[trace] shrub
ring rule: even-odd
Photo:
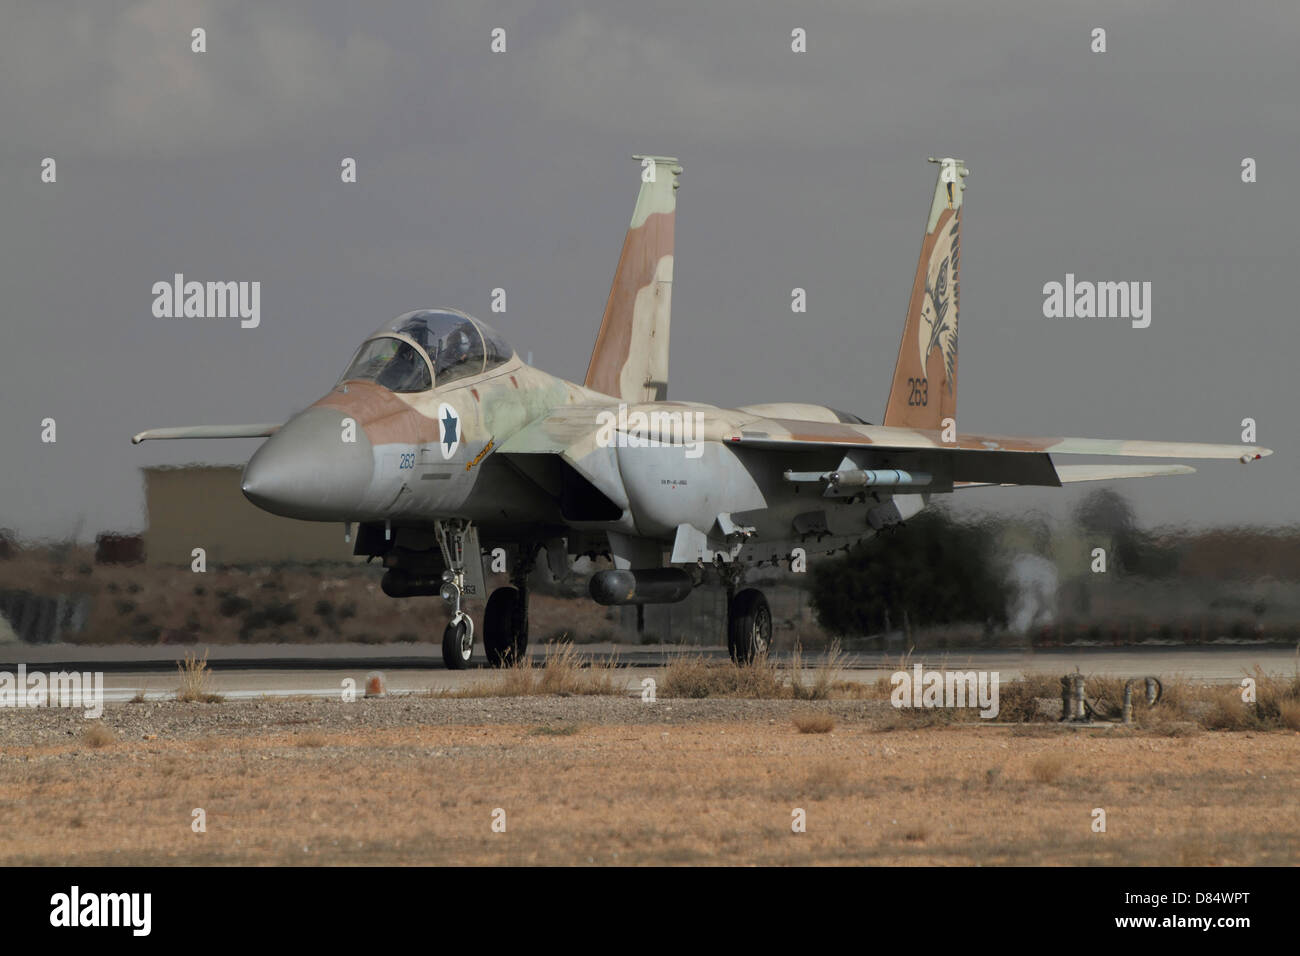
[[[252,607],[252,602],[244,597],[228,592],[223,592],[219,597],[218,612],[224,617],[230,618],[244,614]]]
[[[792,720],[800,734],[820,734],[827,733],[834,729],[835,721],[829,714],[819,713],[821,714],[811,714],[795,715]]]
[[[222,698],[209,690],[208,681],[211,673],[207,664],[207,650],[201,660],[193,653],[186,654],[184,661],[177,664],[180,682],[176,695],[177,702],[219,702]]]
[[[1008,604],[1014,592],[997,549],[996,531],[990,523],[957,522],[941,510],[919,514],[904,526],[854,546],[843,556],[814,565],[810,581],[811,603],[820,624],[834,634],[867,635],[902,626],[905,620],[914,627],[976,622],[988,626],[1006,626]]]
[[[115,742],[116,738],[111,729],[100,722],[95,722],[82,733],[82,742],[92,748],[99,748]]]

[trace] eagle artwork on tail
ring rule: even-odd
[[[954,388],[957,349],[958,283],[960,228],[960,209],[953,217],[946,243],[939,243],[932,254],[930,269],[926,281],[919,325],[918,344],[921,368],[926,368],[930,353],[936,348],[940,349],[943,359],[946,383],[950,392]],[[949,271],[952,275],[950,291]]]

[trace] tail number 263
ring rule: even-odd
[[[910,406],[919,406],[923,407],[928,405],[928,379],[921,377],[916,378],[907,378],[909,392],[907,404]]]

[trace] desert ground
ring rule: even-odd
[[[0,863],[19,864],[562,864],[1140,864],[1296,864],[1300,854],[1300,732],[1293,730],[1202,730],[1189,723],[1071,728],[1051,721],[993,725],[981,721],[906,720],[883,699],[641,699],[620,694],[589,695],[561,693],[512,697],[416,695],[354,700],[303,699],[188,703],[168,701],[110,704],[98,722],[58,709],[0,711]],[[1105,810],[1105,832],[1097,832],[1098,810]]]

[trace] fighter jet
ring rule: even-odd
[[[833,553],[908,519],[938,496],[978,486],[1059,486],[1071,482],[1184,474],[1194,470],[1182,464],[1056,464],[1057,456],[1254,460],[1272,453],[1261,446],[971,434],[956,429],[961,225],[967,167],[957,158],[930,159],[939,165],[883,423],[815,404],[781,403],[724,408],[666,398],[676,196],[681,166],[674,157],[642,157],[641,187],[583,384],[566,381],[527,364],[488,323],[448,307],[408,312],[382,325],[362,343],[331,392],[282,424],[166,428],[141,432],[132,439],[266,437],[243,471],[242,491],[253,504],[279,516],[355,526],[354,554],[382,559],[384,593],[396,598],[438,595],[451,607],[441,649],[448,668],[465,668],[472,661],[476,626],[465,605],[484,596],[484,555],[506,555],[511,583],[488,595],[481,619],[487,662],[498,667],[519,660],[528,646],[528,576],[543,549],[554,573],[563,577],[579,555],[591,559],[590,596],[603,605],[671,603],[704,584],[721,584],[728,595],[727,643],[733,660],[746,663],[770,649],[773,619],[762,591],[743,585],[750,569]]]

